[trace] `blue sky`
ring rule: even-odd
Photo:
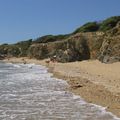
[[[37,38],[37,37],[49,34],[54,34],[52,35],[70,33],[83,24],[90,21],[102,20],[108,17],[113,16],[120,15],[120,0],[0,0],[0,43],[14,43],[18,41],[25,40],[32,38]]]

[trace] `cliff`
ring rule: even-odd
[[[100,49],[100,55],[98,57],[99,60],[106,63],[111,63],[115,62],[120,61],[120,23],[119,21],[116,27],[115,27],[111,30],[107,32],[104,38],[104,40]]]
[[[30,39],[31,40],[24,41],[11,45],[5,44],[0,46],[0,54],[10,57],[14,56],[15,57],[21,57],[26,56],[32,58],[40,59],[51,58],[56,55],[56,60],[60,62],[66,62],[79,61],[91,59],[98,59],[102,62],[109,63],[120,61],[120,16],[116,16],[107,19],[101,22],[90,22],[82,26],[74,31],[73,33],[65,35],[58,35],[54,36],[52,35],[48,35],[38,38],[34,40]]]

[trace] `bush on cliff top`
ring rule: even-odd
[[[69,34],[65,35],[58,35],[56,36],[52,35],[48,35],[40,37],[33,41],[33,43],[44,43],[51,42],[60,41],[69,37]]]
[[[73,34],[75,34],[79,32],[93,32],[98,30],[99,28],[99,24],[96,23],[98,22],[89,22],[85,24],[79,28],[74,31]]]
[[[73,32],[73,34],[74,34],[81,32],[90,32],[103,31],[104,32],[111,29],[116,26],[116,25],[120,20],[120,16],[113,16],[115,17],[111,17],[101,22],[102,23],[96,22],[89,22],[80,27]]]
[[[106,31],[111,29],[116,26],[116,25],[120,20],[120,16],[113,16],[115,17],[111,17],[103,21],[100,25],[100,29],[98,30],[102,31]]]

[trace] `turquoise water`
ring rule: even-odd
[[[46,68],[42,66],[38,65],[30,64],[22,65],[24,64],[12,64],[0,63],[0,120],[120,120],[110,113],[106,112],[105,108],[85,102],[83,99],[78,96],[76,96],[64,88],[69,87],[65,81],[58,79],[52,77],[52,74],[48,73]]]

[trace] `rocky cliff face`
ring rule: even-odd
[[[100,49],[100,55],[98,57],[99,60],[106,63],[111,63],[115,62],[120,61],[120,22],[119,22],[116,27],[111,30],[107,32],[104,38],[104,40]]]
[[[56,56],[57,61],[62,62],[68,62],[85,60],[90,59],[98,59],[102,62],[106,63],[110,63],[120,61],[120,23],[118,23],[116,27],[106,32],[94,32],[78,33],[74,35],[72,35],[68,38],[64,40],[55,42],[38,44],[34,44],[29,48],[29,52],[28,56],[37,58],[38,59],[42,59],[54,56]]]
[[[0,53],[1,55],[10,56],[20,57],[25,56],[32,58],[40,59],[51,58],[55,56],[57,61],[62,62],[69,62],[86,60],[91,59],[98,59],[102,62],[107,63],[111,63],[115,62],[120,61],[120,16],[116,17],[113,17],[109,18],[101,23],[89,23],[84,25],[80,28],[79,28],[74,32],[70,34],[64,35],[52,36],[54,35],[49,35],[41,37],[33,41],[31,39],[27,41],[20,42],[16,44],[12,45],[1,45],[0,48]],[[93,28],[96,28],[93,32]],[[104,31],[99,31],[102,30]]]
[[[61,41],[46,43],[34,44],[29,48],[29,52],[28,56],[32,58],[33,57],[38,59],[42,59],[54,56],[56,56],[57,61],[62,62],[67,62],[78,61],[90,59],[96,59],[98,57],[100,48],[102,45],[102,44],[104,37],[104,33],[100,32],[96,32],[92,33],[88,32],[90,33],[80,33],[73,35],[66,39]]]

